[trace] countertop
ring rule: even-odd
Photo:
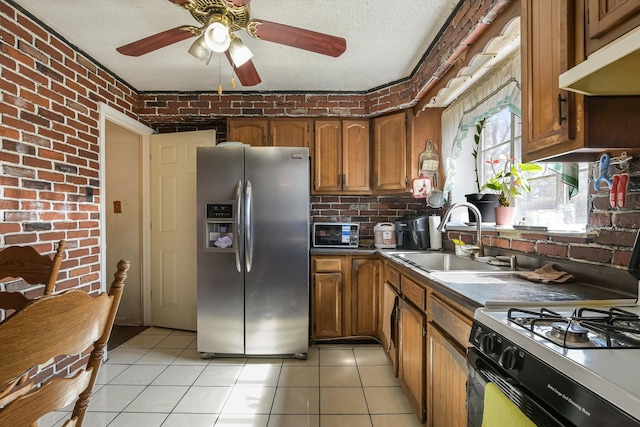
[[[493,272],[489,271],[477,272],[461,271],[427,272],[418,268],[391,255],[392,251],[379,250],[378,252],[386,259],[404,267],[425,278],[433,289],[455,300],[471,310],[482,306],[507,305],[545,305],[574,304],[578,302],[585,305],[598,304],[614,304],[619,305],[636,304],[638,294],[634,295],[581,282],[577,282],[566,284],[544,284],[532,282],[516,276],[516,272],[506,268],[502,271]]]

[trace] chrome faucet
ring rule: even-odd
[[[452,211],[456,208],[461,206],[465,206],[473,211],[476,217],[476,246],[468,249],[476,251],[476,256],[480,257],[484,256],[484,250],[482,240],[482,217],[481,213],[478,208],[474,205],[470,203],[466,202],[460,202],[452,204],[445,213],[442,221],[437,228],[438,231],[441,232],[445,231],[445,226],[450,216]]]

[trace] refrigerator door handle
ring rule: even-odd
[[[253,227],[252,218],[252,187],[251,182],[247,180],[245,186],[245,256],[246,272],[250,272],[252,267],[253,255],[253,240],[252,225]]]
[[[233,244],[235,256],[236,266],[237,272],[242,272],[241,256],[240,251],[240,247],[239,243],[241,240],[242,236],[240,236],[241,232],[242,199],[243,187],[242,182],[243,181],[239,180],[236,189],[236,223],[235,225],[236,229],[234,234],[233,232]]]

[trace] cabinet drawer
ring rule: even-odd
[[[403,276],[401,280],[401,293],[410,301],[422,310],[426,310],[426,297],[427,293],[426,289],[421,286],[417,283],[408,278]]]
[[[313,258],[313,271],[318,272],[341,272],[341,264],[342,258]]]
[[[391,267],[387,264],[385,264],[384,269],[384,281],[389,283],[390,284],[398,290],[400,289],[400,272]]]
[[[438,324],[440,328],[456,340],[459,345],[463,348],[469,347],[469,340],[471,329],[471,320],[456,312],[453,308],[449,308],[447,304],[432,294],[429,300],[429,308],[428,312],[430,321]]]

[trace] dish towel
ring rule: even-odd
[[[579,194],[579,189],[578,181],[579,173],[579,165],[576,163],[551,163],[547,166],[553,171],[561,174],[561,179],[562,183],[566,185],[567,189],[568,195],[569,200]]]
[[[488,382],[485,388],[484,405],[482,427],[536,427],[536,425],[513,403],[506,396],[495,384]]]
[[[566,272],[557,270],[550,264],[546,264],[542,267],[530,272],[520,272],[516,273],[516,276],[534,282],[547,284],[552,283],[567,283],[572,281],[576,278],[573,274]]]

